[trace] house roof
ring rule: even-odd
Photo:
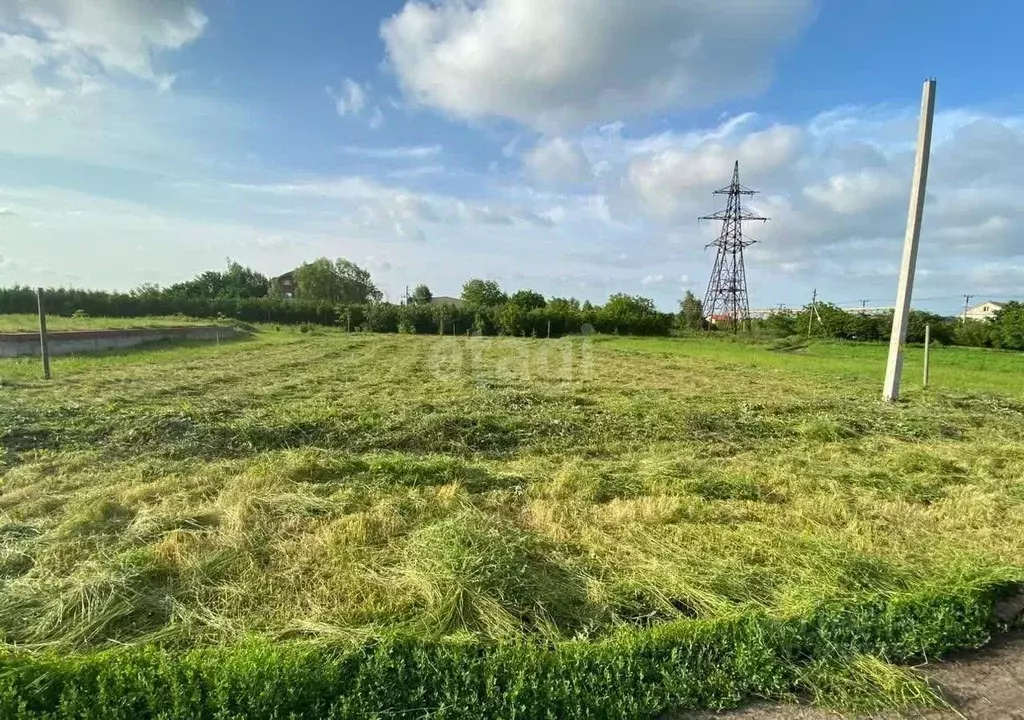
[[[464,304],[464,301],[458,298],[446,296],[434,296],[430,302],[434,305],[452,305],[460,307]]]
[[[969,308],[968,308],[966,312],[970,312],[979,310],[985,306],[989,305],[993,305],[997,307],[1003,307],[1006,303],[1002,301],[990,300],[983,302]]]

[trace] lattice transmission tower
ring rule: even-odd
[[[739,180],[739,161],[735,165],[731,185],[714,192],[715,195],[728,195],[726,210],[699,219],[722,221],[722,230],[719,239],[705,247],[717,247],[717,255],[702,306],[704,316],[715,323],[728,322],[735,333],[741,328],[749,328],[750,315],[744,256],[744,249],[757,242],[743,236],[742,221],[757,221],[766,222],[768,218],[758,216],[742,209],[742,197],[756,195],[756,191],[743,187]]]

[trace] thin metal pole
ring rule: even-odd
[[[931,338],[930,325],[926,325],[925,332],[924,360],[923,381],[923,385],[926,389],[929,384],[930,356],[930,346]]]
[[[899,397],[900,385],[918,251],[925,203],[935,103],[936,81],[930,78],[924,84],[916,161],[901,270],[883,393],[883,399],[887,402],[895,402]]]
[[[42,364],[43,364],[44,377],[47,381],[51,379],[50,357],[48,342],[48,335],[46,323],[46,315],[44,297],[44,291],[41,287],[37,289],[37,297]]]

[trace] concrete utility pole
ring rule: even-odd
[[[930,355],[930,348],[931,338],[930,325],[926,325],[925,332],[924,362],[923,377],[923,385],[926,389],[929,385]]]
[[[936,80],[930,79],[924,83],[918,141],[918,145],[903,256],[883,394],[883,398],[887,403],[898,400],[915,273],[926,194],[935,103]]]
[[[41,352],[41,356],[45,380],[51,380],[50,357],[48,343],[48,335],[46,323],[46,315],[44,299],[44,291],[41,287],[37,289],[37,298]]]
[[[811,310],[809,313],[808,334],[808,338],[810,338],[812,334],[813,322],[814,317],[817,312],[816,307],[816,302],[817,292],[816,287],[813,292],[812,299]]]
[[[970,295],[962,295],[965,299],[965,306],[964,313],[962,319],[962,324],[966,324],[967,317],[967,313],[969,309],[970,300],[974,296]]]

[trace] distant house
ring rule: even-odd
[[[438,306],[449,305],[459,308],[461,308],[466,304],[462,299],[446,296],[436,296],[431,299],[430,304]]]
[[[764,320],[776,314],[791,312],[793,311],[777,308],[756,308],[750,310],[748,317],[752,320]],[[704,317],[707,321],[715,325],[731,323],[733,317],[729,314],[717,314]]]
[[[294,277],[294,272],[291,271],[278,277],[272,278],[271,283],[279,286],[284,297],[289,298],[295,298],[296,288]]]
[[[869,307],[861,306],[863,307],[855,307],[839,308],[843,311],[850,314],[858,314],[868,316],[883,316],[895,313],[895,306]]]
[[[960,319],[963,320],[969,319],[974,320],[991,320],[1004,307],[1005,303],[990,300],[969,308],[964,312],[960,314]]]

